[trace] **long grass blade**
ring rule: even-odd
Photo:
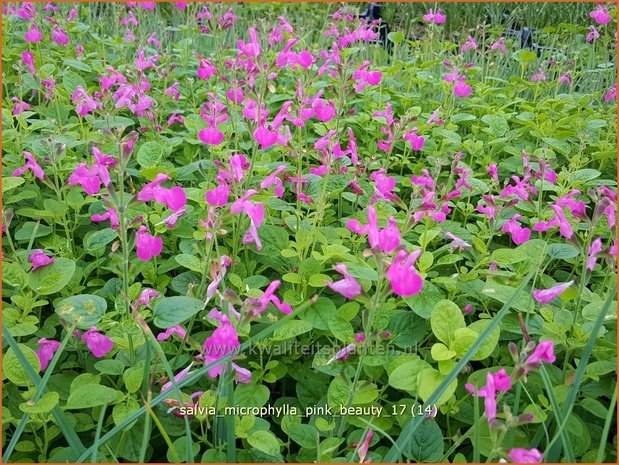
[[[7,342],[22,365],[31,382],[37,386],[37,390],[35,395],[42,396],[47,390],[45,387],[53,369],[59,358],[61,352],[64,347],[59,348],[47,369],[43,379],[35,371],[23,354],[15,340],[3,322],[2,329],[3,340]],[[66,418],[63,411],[57,406],[51,411],[70,448],[79,453],[84,453],[86,449],[80,440],[75,431]],[[22,417],[22,423],[20,423],[21,429],[15,433],[2,459],[5,464],[10,457],[25,427],[29,417]],[[65,347],[68,339],[66,337],[62,340]]]

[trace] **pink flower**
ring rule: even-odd
[[[178,383],[184,379],[190,374],[190,370],[193,365],[194,362],[192,362],[184,369],[180,372],[174,376],[174,383]],[[171,389],[174,385],[172,381],[169,381],[162,385],[160,393],[162,393],[166,392]]]
[[[433,13],[433,9],[429,9],[428,13],[427,14],[422,16],[423,21],[428,23],[443,24],[445,23],[446,19],[446,15],[443,14],[441,9],[438,9],[436,13]]]
[[[178,101],[181,95],[177,88],[180,84],[179,82],[174,82],[172,85],[167,88],[164,92],[165,95],[172,95],[175,101]]]
[[[94,326],[84,333],[81,337],[95,357],[100,358],[104,356],[109,353],[112,349],[114,345],[113,341],[108,337],[98,332],[96,327]]]
[[[456,236],[450,232],[446,232],[445,235],[448,238],[452,240],[452,242],[450,245],[450,251],[453,252],[457,249],[462,250],[471,247],[470,244],[469,244],[462,239],[457,236]]]
[[[35,23],[36,22],[32,22],[29,30],[25,33],[24,38],[27,42],[33,43],[37,43],[41,41],[42,39],[42,34],[38,29]]]
[[[173,113],[168,120],[167,123],[168,126],[172,126],[175,122],[177,122],[182,125],[184,125],[185,122],[183,116],[176,114],[178,113]]]
[[[609,23],[611,19],[607,9],[602,5],[598,4],[596,9],[590,12],[589,16],[594,19],[597,24],[601,25]]]
[[[16,97],[12,97],[10,100],[16,104],[13,108],[12,113],[15,116],[17,116],[31,108],[29,107],[31,106],[27,103]]]
[[[230,193],[230,189],[228,185],[224,183],[225,184],[221,184],[214,189],[207,191],[205,196],[208,204],[212,206],[218,206],[222,207],[226,205],[228,201],[228,198]]]
[[[153,236],[148,233],[146,226],[141,225],[136,234],[136,254],[139,259],[143,261],[149,261],[152,257],[160,255],[163,247],[163,242],[162,238]]]
[[[239,50],[239,55],[242,55],[249,59],[253,58],[257,58],[261,51],[260,45],[256,31],[252,26],[249,29],[250,42],[246,43],[244,41],[240,40],[237,41],[237,45]]]
[[[169,328],[165,331],[157,335],[157,340],[159,341],[163,341],[168,339],[174,334],[178,335],[179,339],[183,340],[186,336],[186,331],[180,325],[176,325],[170,328]]]
[[[30,73],[30,74],[34,75],[35,73],[34,60],[34,54],[29,51],[25,51],[21,53],[23,63],[27,66]]]
[[[369,429],[363,441],[359,447],[358,449],[358,453],[360,461],[360,463],[365,463],[366,461],[366,458],[371,441],[373,437],[373,430]],[[368,462],[370,462],[370,460],[367,461]]]
[[[525,364],[531,367],[538,367],[542,363],[553,363],[557,360],[554,354],[554,342],[550,340],[541,341],[535,348],[531,355],[526,359]]]
[[[186,205],[187,200],[186,195],[182,187],[176,186],[170,189],[161,186],[161,183],[170,179],[169,176],[163,173],[159,173],[152,182],[145,184],[136,197],[138,200],[146,202],[154,200],[159,203],[165,205],[170,209],[174,211],[178,211]]]
[[[608,101],[613,100],[617,98],[616,84],[614,84],[614,85],[610,87],[608,93],[605,94],[604,99],[606,101]]]
[[[187,211],[185,208],[181,208],[181,209],[173,213],[162,220],[163,224],[164,222],[168,228],[174,228],[179,218],[187,213]]]
[[[598,39],[600,36],[599,32],[598,32],[594,26],[589,26],[590,32],[587,34],[586,39],[587,42],[592,42]]]
[[[378,85],[382,78],[382,73],[379,71],[366,71],[370,65],[370,61],[365,61],[361,66],[361,67],[354,71],[351,78],[357,81],[354,87],[355,92],[360,93],[367,85],[373,86]]]
[[[400,234],[393,216],[389,218],[389,225],[381,231],[378,226],[377,215],[375,207],[371,205],[368,208],[368,224],[363,226],[355,219],[348,221],[347,226],[348,229],[358,234],[368,234],[368,241],[371,248],[380,250],[384,253],[389,253],[400,246]]]
[[[252,315],[257,316],[266,310],[270,301],[281,313],[288,314],[292,312],[292,307],[287,303],[280,300],[274,293],[280,285],[282,281],[276,280],[271,282],[261,297],[254,299],[249,299],[249,302],[254,309],[251,311]]]
[[[175,6],[180,10],[184,10],[187,6],[187,2],[175,2]]]
[[[278,135],[276,131],[272,131],[268,129],[264,126],[260,126],[254,131],[253,136],[255,140],[259,144],[261,149],[266,149],[276,144],[278,140]]]
[[[203,346],[204,353],[203,358],[204,365],[209,365],[234,352],[240,347],[237,331],[232,325],[228,317],[214,309],[208,315],[209,318],[214,318],[220,322],[219,326],[215,329],[211,336],[206,339]],[[208,369],[208,374],[212,379],[221,374],[223,369],[223,364],[221,363]]]
[[[454,94],[458,97],[466,97],[470,95],[472,91],[471,87],[465,83],[463,79],[459,79],[453,89]]]
[[[52,29],[51,34],[52,41],[56,43],[58,45],[65,46],[69,43],[69,38],[65,31],[58,25],[54,25]]]
[[[531,77],[531,81],[534,82],[542,81],[546,81],[547,77],[542,68],[539,68],[537,73],[536,73]]]
[[[73,93],[71,97],[72,102],[76,104],[76,111],[80,116],[84,116],[89,113],[97,109],[101,109],[101,105],[90,96],[82,86],[78,85]]]
[[[418,151],[422,150],[425,144],[425,137],[417,135],[417,128],[413,128],[413,129],[407,132],[403,137],[403,139],[408,141],[411,145],[413,151]]]
[[[386,276],[390,283],[393,292],[398,296],[407,297],[414,295],[420,292],[423,285],[423,281],[414,267],[415,262],[421,253],[420,248],[414,252],[408,254],[404,251],[400,250],[389,267],[386,272]]]
[[[340,359],[346,360],[350,354],[354,352],[356,348],[357,347],[355,343],[351,343],[346,346],[333,355],[333,357],[327,361],[327,365],[328,365],[337,360],[342,360]]]
[[[116,210],[112,208],[108,208],[106,212],[101,214],[93,214],[90,221],[99,222],[110,220],[110,227],[113,229],[117,229],[119,226],[119,222],[118,215]]]
[[[524,228],[519,224],[517,220],[521,218],[521,214],[515,214],[512,218],[505,223],[502,228],[501,231],[505,233],[510,233],[513,242],[518,245],[527,242],[530,238],[531,234],[531,230],[528,228]]]
[[[569,78],[570,71],[568,71],[562,75],[558,78],[558,82],[561,84],[567,84],[568,86],[572,84],[572,81],[570,77]]]
[[[467,41],[463,44],[461,48],[461,52],[464,53],[467,49],[476,50],[477,48],[477,44],[473,38],[469,35],[467,38]]]
[[[199,56],[199,66],[197,71],[197,75],[199,79],[204,80],[209,79],[213,75],[217,73],[217,70],[213,63],[207,59]]]
[[[279,176],[281,173],[287,169],[287,165],[281,165],[277,168],[261,182],[260,186],[262,189],[266,189],[270,188],[275,183],[274,193],[278,198],[282,197],[284,192],[283,187],[283,183]]]
[[[150,304],[151,300],[159,297],[160,293],[157,291],[149,288],[145,288],[141,293],[136,303],[136,308],[143,305],[150,308]]]
[[[570,281],[568,282],[556,285],[548,289],[542,290],[535,290],[531,293],[534,299],[543,304],[548,303],[558,297],[573,284],[574,281]]]
[[[336,115],[336,111],[335,106],[332,100],[328,101],[324,99],[318,98],[312,103],[312,107],[315,112],[315,116],[318,120],[322,122],[326,122],[332,119]]]
[[[20,8],[16,12],[19,17],[25,20],[33,19],[36,15],[36,11],[33,4],[30,2],[24,2]]]
[[[490,423],[496,416],[497,411],[496,396],[497,391],[505,392],[511,390],[511,379],[504,368],[493,374],[487,372],[486,379],[486,385],[475,392],[475,386],[466,383],[465,388],[474,395],[478,397],[484,397],[484,405],[486,416]]]
[[[596,256],[602,249],[602,241],[600,237],[597,237],[592,243],[588,251],[589,256],[588,257],[587,266],[587,270],[592,271],[595,267],[597,260]]]
[[[506,47],[504,44],[505,37],[501,37],[491,45],[490,49],[493,51],[499,49],[504,55],[507,51]]]
[[[515,463],[541,463],[543,458],[542,454],[538,450],[534,448],[529,450],[522,448],[512,448],[508,454],[510,459]]]
[[[243,90],[239,87],[233,87],[235,88],[227,89],[225,93],[227,98],[232,102],[238,105],[239,105],[243,102],[244,98],[244,94]]]
[[[351,276],[344,264],[339,263],[333,268],[345,277],[343,279],[332,283],[325,280],[325,284],[334,291],[339,293],[349,299],[353,299],[363,291],[360,285],[352,275]]]
[[[204,143],[210,145],[218,145],[222,143],[224,139],[224,134],[220,131],[214,126],[210,126],[201,130],[198,135],[199,139]]]
[[[41,370],[45,370],[53,357],[55,352],[58,350],[61,344],[57,341],[53,340],[49,340],[45,338],[38,339],[39,348],[35,352],[40,362],[40,366]]]
[[[40,179],[44,179],[45,175],[42,169],[33,156],[30,152],[24,151],[24,156],[26,159],[26,164],[20,168],[13,171],[12,176],[20,176],[24,174],[27,170],[31,170],[36,178]]]
[[[55,261],[55,257],[48,257],[45,253],[43,249],[37,249],[28,256],[28,260],[32,265],[31,271],[33,271],[44,266],[47,266]]]

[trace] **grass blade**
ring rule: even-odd
[[[47,368],[43,379],[34,370],[19,348],[18,344],[8,330],[3,322],[2,329],[3,340],[7,342],[19,360],[31,382],[37,386],[37,390],[35,394],[38,398],[48,390],[45,387],[53,369],[63,348],[62,344]],[[51,411],[70,448],[75,451],[83,454],[86,450],[73,428],[67,420],[62,410],[57,406]],[[18,425],[18,430],[21,425],[21,430],[15,432],[10,444],[2,458],[2,462],[6,463],[10,457],[19,438],[23,432],[29,417],[22,417],[23,424]],[[62,343],[65,347],[68,341],[66,336]]]
[[[105,417],[105,413],[107,408],[107,404],[104,404],[101,409],[95,435],[95,439],[93,444],[94,450],[93,448],[92,454],[91,463],[97,463],[97,457],[99,449],[99,441],[103,424]]]
[[[503,306],[470,349],[466,353],[463,357],[455,366],[430,397],[425,404],[430,405],[434,404],[440,397],[454,379],[460,374],[462,370],[490,334],[500,323],[510,309],[513,302],[518,295],[528,284],[534,273],[532,270],[525,278],[509,299]],[[425,417],[420,415],[408,421],[403,428],[399,437],[396,442],[396,445],[392,446],[384,458],[384,462],[393,463],[398,461],[402,458],[400,451],[406,448],[409,442]]]
[[[592,353],[594,345],[610,305],[616,294],[616,284],[611,290],[597,319],[591,331],[591,334],[581,356],[579,364],[567,395],[562,414],[562,422],[560,422],[557,432],[562,432],[568,420],[574,406],[579,389],[582,382],[585,370]],[[555,433],[555,438],[551,441],[552,447],[548,448],[545,459],[550,462],[557,462],[560,452],[557,445],[554,445],[557,433]]]

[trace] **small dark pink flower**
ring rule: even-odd
[[[58,45],[65,46],[69,43],[69,38],[65,31],[57,24],[52,27],[51,35],[52,41]]]
[[[143,261],[148,261],[153,257],[161,254],[163,246],[163,242],[162,238],[153,236],[148,233],[147,226],[141,225],[136,234],[136,254],[139,259]]]
[[[15,103],[15,106],[13,108],[12,113],[15,117],[26,111],[30,109],[30,105],[27,103],[16,97],[11,97],[11,101]]]
[[[459,79],[455,86],[453,90],[454,94],[458,97],[466,97],[470,95],[472,91],[472,88],[468,85],[466,84],[464,80],[460,79]]]
[[[49,340],[45,338],[38,339],[39,348],[35,352],[40,362],[40,366],[41,370],[45,370],[53,357],[55,353],[59,348],[61,344],[57,341],[53,340]]]
[[[349,299],[353,299],[362,292],[362,288],[355,278],[350,274],[344,264],[338,263],[340,264],[335,265],[334,269],[344,276],[344,279],[333,282],[325,281],[325,284],[334,291],[339,293]]]
[[[95,357],[99,358],[103,357],[110,352],[113,348],[114,344],[112,340],[108,337],[98,332],[96,327],[94,325],[80,337],[85,342],[87,346]]]
[[[170,328],[169,328],[165,331],[157,335],[157,340],[159,341],[163,341],[169,339],[172,335],[176,334],[181,340],[185,338],[186,336],[186,331],[180,325],[176,325]]]
[[[550,340],[541,341],[535,348],[531,355],[526,359],[525,364],[526,365],[534,367],[538,366],[542,363],[553,363],[557,360],[554,354],[554,342]]]
[[[45,175],[42,169],[33,156],[30,152],[24,151],[24,156],[26,159],[26,164],[20,168],[13,171],[12,176],[20,176],[24,174],[27,170],[31,170],[36,178],[40,179],[44,179]]]
[[[598,32],[594,26],[589,26],[590,32],[587,34],[586,39],[587,42],[592,42],[598,39],[600,36],[599,32]]]
[[[28,260],[32,265],[31,271],[33,271],[44,266],[47,266],[55,261],[55,257],[48,257],[45,253],[43,249],[37,249],[28,256]]]
[[[608,12],[607,8],[600,4],[598,4],[595,10],[591,11],[589,15],[592,19],[594,19],[597,24],[602,25],[609,23],[611,19],[611,17]]]
[[[495,50],[500,50],[504,55],[507,51],[506,47],[504,44],[505,37],[501,37],[491,45],[490,49],[494,51]]]
[[[538,302],[543,304],[548,303],[558,297],[573,284],[574,281],[570,281],[568,282],[556,285],[548,289],[540,290],[533,290],[532,295]]]
[[[33,43],[37,43],[41,41],[42,39],[42,33],[39,31],[35,22],[32,22],[29,30],[25,33],[24,38],[27,42]]]
[[[541,463],[543,458],[542,454],[536,449],[512,448],[508,454],[510,459],[515,463]]]
[[[142,305],[150,308],[150,304],[151,300],[159,297],[160,293],[157,291],[149,288],[145,288],[141,293],[136,303],[136,307]]]
[[[374,434],[373,430],[369,429],[362,443],[358,448],[358,452],[360,463],[365,463],[370,462],[369,458],[366,462],[366,458],[369,448],[371,442]]]
[[[415,262],[421,253],[421,249],[419,249],[409,254],[404,251],[400,250],[389,267],[386,272],[386,276],[390,283],[392,291],[397,295],[403,297],[408,297],[416,294],[421,291],[423,284],[423,280],[414,267]]]

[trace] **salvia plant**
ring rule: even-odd
[[[616,462],[616,381],[616,7],[607,4],[503,5],[410,4],[384,6],[383,20],[360,20],[356,4],[64,3],[3,3],[2,410],[3,462],[516,462]],[[513,31],[533,27],[534,47]]]

